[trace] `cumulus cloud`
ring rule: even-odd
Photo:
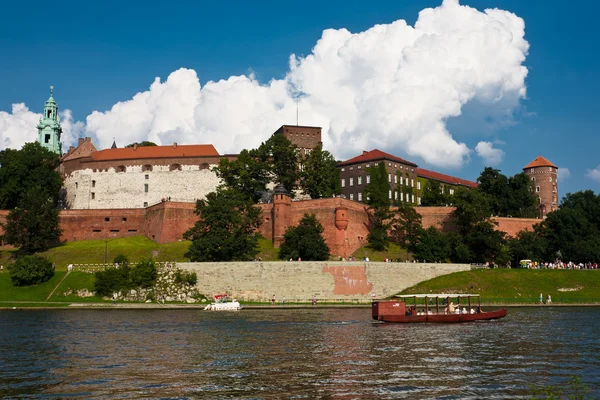
[[[252,75],[231,77],[202,85],[194,69],[180,69],[171,73],[164,82],[157,77],[148,90],[116,104],[108,111],[91,113],[85,120],[85,133],[95,138],[99,148],[108,147],[116,136],[122,146],[135,141],[148,140],[160,143],[213,143],[221,153],[231,153],[256,146],[282,124],[293,124],[296,120],[296,97],[300,111],[300,124],[322,126],[324,146],[341,160],[376,147],[392,153],[406,154],[437,166],[459,167],[468,159],[470,150],[466,144],[456,140],[447,127],[447,120],[461,115],[464,106],[471,102],[482,103],[504,115],[516,109],[526,94],[525,81],[528,71],[523,65],[529,46],[524,37],[524,21],[512,13],[496,9],[481,11],[459,4],[457,0],[444,0],[440,7],[421,10],[414,27],[402,20],[375,26],[363,32],[353,33],[345,29],[326,29],[307,57],[290,56],[288,72],[284,78],[261,83]],[[498,158],[499,150],[489,147],[494,155]]]
[[[563,182],[571,176],[571,174],[568,168],[559,167],[557,174],[557,179],[559,182]]]
[[[478,156],[483,159],[485,165],[490,166],[495,166],[501,163],[505,153],[504,151],[500,149],[494,148],[492,143],[483,141],[477,144],[475,148]]]
[[[600,165],[593,169],[588,169],[585,175],[585,177],[597,182],[600,183]]]

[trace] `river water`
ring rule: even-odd
[[[371,321],[369,308],[343,309],[253,310],[225,313],[191,310],[0,310],[0,398],[108,398],[311,399],[437,399],[530,398],[530,384],[545,385],[565,383],[570,376],[578,375],[591,391],[590,398],[600,398],[600,308],[511,308],[504,320],[459,324],[388,324]]]

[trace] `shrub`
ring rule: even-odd
[[[156,266],[153,260],[149,259],[144,259],[137,264],[131,271],[131,281],[132,287],[136,287],[149,288],[155,284],[157,276],[157,271]]]
[[[129,261],[127,257],[125,255],[121,254],[120,254],[116,256],[113,261],[113,264],[121,266],[127,266],[129,265]]]
[[[129,287],[129,268],[127,267],[119,268],[113,267],[107,268],[103,271],[96,272],[95,275],[94,289],[97,296],[112,296],[113,293],[118,292]]]
[[[54,271],[52,267],[52,263],[44,257],[35,255],[31,256],[24,256],[17,259],[9,268],[9,272],[13,286],[25,286],[42,283],[47,281],[54,275]]]
[[[175,282],[178,283],[182,283],[192,285],[190,286],[195,286],[197,283],[197,275],[195,272],[191,271],[185,271],[177,270],[175,273]]]

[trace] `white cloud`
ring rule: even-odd
[[[483,159],[486,166],[495,166],[501,163],[505,153],[504,151],[500,149],[494,148],[492,142],[486,142],[482,141],[477,144],[475,148],[478,156]]]
[[[588,169],[586,175],[585,173],[585,177],[600,183],[600,164],[599,166],[593,169]]]
[[[557,180],[560,182],[564,182],[564,180],[568,179],[571,175],[571,174],[568,168],[565,168],[562,167],[558,168],[557,176]]]
[[[37,131],[36,127],[41,115],[30,111],[23,103],[12,104],[12,114],[0,110],[0,150],[7,148],[12,148],[19,149],[25,143],[37,140]]]
[[[468,160],[470,149],[453,137],[446,124],[449,118],[461,115],[463,107],[471,101],[486,104],[504,114],[519,107],[519,101],[526,95],[525,80],[528,71],[523,65],[529,45],[524,39],[524,20],[509,12],[496,9],[481,11],[458,4],[458,0],[445,0],[440,7],[422,10],[413,28],[403,20],[375,26],[363,32],[352,33],[345,29],[326,29],[307,57],[290,56],[289,70],[285,78],[261,84],[252,76],[234,76],[217,82],[209,81],[202,87],[195,71],[188,69],[175,70],[163,83],[157,78],[147,91],[135,95],[132,99],[118,103],[105,112],[94,112],[86,118],[85,133],[95,139],[99,148],[108,147],[115,136],[119,145],[145,140],[161,143],[213,143],[222,154],[256,146],[281,125],[296,123],[296,96],[300,95],[300,124],[323,126],[325,147],[341,160],[376,147],[389,152],[404,153],[438,166],[458,167]]]

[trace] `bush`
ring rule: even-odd
[[[95,275],[94,289],[97,296],[112,296],[113,293],[118,292],[129,287],[129,268],[127,267],[120,268],[110,267],[102,271],[96,272]]]
[[[279,258],[284,260],[291,259],[295,260],[299,258],[306,261],[321,261],[328,260],[330,254],[330,250],[322,236],[323,228],[314,215],[305,214],[296,227],[288,228],[284,235],[284,239],[279,249]]]
[[[197,283],[197,275],[195,272],[191,271],[185,271],[177,270],[175,273],[175,282],[178,283],[183,283],[188,284],[194,287]]]
[[[157,271],[155,263],[150,259],[145,259],[138,263],[131,271],[131,275],[130,280],[133,287],[151,288],[155,284],[157,276]]]
[[[127,266],[129,265],[129,261],[127,257],[125,255],[121,254],[120,254],[116,256],[113,261],[113,264],[121,266]]]
[[[9,268],[9,272],[13,286],[25,286],[42,283],[48,281],[54,274],[52,263],[44,257],[34,255],[32,256],[24,256],[17,259]]]

